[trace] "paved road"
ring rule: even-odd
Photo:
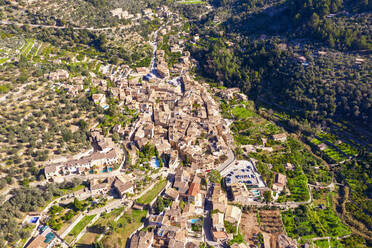
[[[76,242],[80,240],[82,236],[86,233],[88,227],[97,221],[101,214],[102,213],[100,213],[96,215],[84,228],[76,237],[71,243],[71,246],[74,246]]]
[[[97,221],[100,216],[103,212],[110,212],[114,209],[119,208],[122,206],[124,201],[121,199],[116,199],[103,206],[105,207],[95,209],[91,211],[82,213],[60,236],[63,240],[74,227],[84,216],[95,215],[96,215],[92,220],[79,234],[74,240],[72,243],[72,245],[76,242],[85,234],[86,230],[87,227],[96,221]]]
[[[211,231],[212,225],[212,221],[210,213],[210,211],[209,209],[204,219],[203,230],[204,228],[205,241],[210,245],[213,247],[217,247],[220,245],[217,242],[213,241],[213,239]]]
[[[61,239],[64,239],[67,235],[74,227],[84,216],[84,214],[80,214],[68,228],[60,235]]]
[[[205,242],[209,245],[213,247],[224,247],[219,243],[214,241],[212,235],[211,230],[212,226],[211,211],[213,210],[213,206],[211,201],[211,197],[213,192],[214,185],[212,184],[208,184],[207,187],[207,192],[204,205],[204,210],[207,211],[205,215],[204,221],[203,225],[204,237]]]
[[[224,173],[230,165],[232,165],[235,160],[235,156],[232,150],[230,148],[227,155],[228,158],[221,164],[216,168],[221,174],[221,175],[224,174]]]

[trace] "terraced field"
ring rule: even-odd
[[[336,162],[340,162],[348,158],[355,156],[358,152],[357,148],[352,145],[350,141],[345,141],[338,139],[338,137],[330,133],[320,132],[322,133],[317,134],[317,137],[312,139],[311,141],[314,145],[318,145],[322,143],[326,143],[327,147],[323,152],[328,158]],[[350,144],[348,143],[346,142],[350,142]]]

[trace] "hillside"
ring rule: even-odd
[[[315,247],[370,247],[372,243],[372,118],[372,0],[45,0],[0,0],[0,247],[25,247],[43,234],[36,230],[46,224],[58,244],[51,246],[121,247],[133,240],[149,237],[154,247],[176,247],[175,242],[191,241],[190,247],[223,247],[241,242],[259,247],[271,238],[272,243],[278,240],[301,247],[308,243]],[[226,215],[232,208],[244,218],[254,219],[252,227]],[[213,231],[224,238],[215,242]],[[40,222],[30,222],[34,215],[40,217]],[[172,229],[163,235],[168,224]]]
[[[340,203],[344,202],[341,212],[356,229],[361,230],[367,238],[371,234],[370,211],[368,206],[371,202],[371,172],[369,168],[372,146],[371,124],[372,120],[372,97],[371,58],[372,44],[370,27],[371,23],[371,1],[317,1],[299,0],[277,1],[211,1],[214,10],[193,23],[192,34],[200,36],[199,40],[188,47],[199,62],[198,73],[213,85],[219,86],[238,87],[255,101],[257,109],[267,117],[288,130],[302,134],[304,140],[311,146],[313,151],[335,166],[333,170],[339,181],[346,184],[350,191],[341,193]],[[363,187],[354,184],[354,180],[363,181]],[[327,149],[320,148],[322,143]]]

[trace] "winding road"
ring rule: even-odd
[[[216,168],[221,174],[223,176],[229,166],[232,165],[235,160],[235,156],[232,150],[230,148],[227,155],[228,158],[221,164]]]

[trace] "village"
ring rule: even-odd
[[[165,6],[155,10],[145,9],[136,15],[119,8],[110,11],[113,16],[134,21],[144,18],[150,21],[158,18],[171,17],[173,27],[164,24],[151,34],[151,40],[147,43],[153,50],[150,65],[133,67],[128,65],[100,64],[96,70],[77,76],[63,68],[44,74],[43,78],[51,89],[57,92],[63,92],[73,98],[78,98],[84,94],[94,106],[102,123],[91,123],[86,127],[88,147],[68,155],[55,155],[44,162],[42,174],[45,179],[35,185],[58,184],[77,182],[67,194],[53,198],[43,210],[28,212],[22,224],[32,229],[32,237],[25,241],[23,247],[82,247],[101,244],[105,247],[230,247],[234,248],[257,247],[287,248],[298,247],[297,240],[290,238],[285,229],[280,210],[290,210],[312,201],[311,197],[305,201],[281,200],[293,193],[289,189],[287,175],[295,172],[298,166],[286,162],[284,170],[272,173],[272,181],[260,174],[262,167],[259,160],[248,155],[252,152],[265,152],[282,151],[289,137],[283,130],[279,129],[260,138],[260,144],[236,144],[237,136],[233,131],[235,118],[227,118],[221,105],[224,101],[238,103],[237,110],[248,102],[247,96],[237,88],[216,88],[201,80],[197,80],[191,69],[197,63],[186,49],[186,32],[173,33],[172,28],[180,29],[183,21]],[[191,40],[191,44],[197,44],[199,36],[195,35]],[[303,190],[311,195],[310,186],[306,183]],[[74,123],[69,128],[73,131],[80,128]],[[160,47],[165,41],[170,50]],[[60,59],[54,59],[55,64],[64,64]],[[241,154],[237,154],[237,148],[241,149]]]
[[[50,161],[44,170],[46,179],[52,181],[70,180],[77,177],[89,181],[89,188],[76,192],[70,196],[70,202],[75,198],[83,201],[90,197],[101,197],[112,199],[98,211],[96,217],[121,205],[134,211],[148,210],[143,228],[137,228],[128,238],[127,247],[197,247],[205,243],[214,247],[225,247],[240,235],[239,226],[243,218],[247,218],[240,206],[262,204],[263,194],[267,190],[267,186],[255,167],[256,160],[236,160],[231,150],[233,140],[228,124],[221,116],[218,104],[212,96],[207,85],[203,85],[193,80],[188,71],[191,61],[186,51],[172,73],[179,75],[171,79],[169,70],[164,58],[164,51],[155,49],[155,54],[153,68],[140,67],[135,70],[126,69],[123,76],[118,77],[112,76],[110,80],[116,80],[117,87],[108,89],[104,80],[96,84],[104,93],[92,94],[92,101],[103,108],[108,108],[106,93],[110,92],[119,102],[119,106],[138,110],[138,117],[127,126],[115,125],[111,132],[117,133],[122,141],[122,147],[102,135],[98,128],[91,129],[91,149],[73,157]],[[67,247],[79,240],[75,239],[72,243],[65,242],[66,232],[59,235],[45,225],[40,224],[41,228],[27,247],[51,247],[57,243]],[[283,228],[279,218],[279,229],[272,234],[263,235],[263,243],[272,243],[272,247],[296,247],[296,243],[283,234]],[[156,182],[142,192],[137,183],[144,179],[143,168],[151,168],[145,172]],[[280,193],[286,185],[285,175],[277,174],[273,189]],[[256,247],[260,230],[252,234],[252,242],[246,245],[237,243],[229,247]],[[211,172],[221,174],[225,179],[223,184],[208,179]],[[225,97],[245,97],[235,89],[224,91]],[[151,147],[157,151],[145,160],[139,155],[141,151],[145,152]],[[56,77],[68,78],[65,72],[60,71],[48,76],[52,79]],[[277,135],[272,138],[278,142],[286,140],[285,135]],[[141,199],[149,193],[153,194],[148,200]],[[75,87],[67,86],[66,90],[74,92]],[[103,67],[104,73],[110,74],[110,70]],[[159,200],[166,203],[159,209]],[[151,187],[159,188],[153,193]],[[40,216],[41,220],[49,216]],[[45,234],[47,229],[52,234]],[[85,226],[82,232],[87,232]]]
[[[101,67],[102,73],[107,75],[116,86],[109,88],[106,81],[93,78],[92,83],[103,93],[94,93],[91,98],[97,106],[107,109],[109,105],[106,95],[110,94],[119,102],[118,106],[136,110],[136,119],[126,126],[117,124],[110,131],[119,135],[122,145],[115,143],[111,138],[103,136],[100,128],[92,128],[90,140],[92,148],[74,156],[58,158],[49,161],[44,170],[45,178],[50,181],[58,182],[78,178],[85,180],[89,183],[88,189],[78,191],[71,195],[65,202],[101,197],[111,200],[98,210],[93,210],[96,216],[83,227],[82,233],[87,232],[87,226],[104,213],[109,212],[120,206],[137,211],[148,210],[144,224],[144,230],[137,228],[128,238],[127,247],[197,247],[205,243],[214,247],[226,247],[230,240],[234,240],[240,235],[239,226],[242,218],[246,218],[241,206],[263,203],[263,193],[267,190],[267,186],[255,167],[255,160],[236,160],[231,150],[233,140],[228,122],[221,116],[218,102],[212,97],[208,84],[201,84],[194,80],[188,71],[192,62],[188,52],[184,52],[178,63],[169,68],[165,58],[165,53],[154,46],[154,58],[150,68],[140,67],[133,70],[123,66],[117,71],[109,67]],[[36,235],[26,247],[52,247],[57,244],[67,247],[78,241],[80,234],[71,242],[65,242],[66,232],[58,234],[47,226],[48,215],[35,216],[30,219],[39,218],[40,229],[34,229]],[[70,79],[67,71],[60,70],[45,76],[48,80],[74,82],[55,86],[62,87],[72,95],[76,95],[83,91],[83,79]],[[295,243],[282,233],[281,228],[270,242],[270,234],[263,237],[265,243],[272,243],[272,247],[296,247]],[[161,186],[150,198],[144,201],[140,197],[152,191],[151,187],[143,190],[137,185],[145,176],[149,176],[154,182],[152,187]],[[277,174],[273,189],[280,193],[286,185],[285,175]],[[225,178],[224,184],[209,181],[208,175],[211,171],[219,173]],[[259,239],[257,231],[252,237],[252,242],[247,245],[236,243],[230,247],[255,247]],[[237,89],[221,92],[227,97],[235,97],[246,98]],[[278,135],[272,138],[277,141],[285,141],[286,136]],[[168,204],[159,210],[159,199]],[[85,209],[84,218],[93,214]],[[148,157],[150,147],[156,151]],[[75,220],[69,229],[79,225]],[[139,154],[144,153],[145,158]]]

